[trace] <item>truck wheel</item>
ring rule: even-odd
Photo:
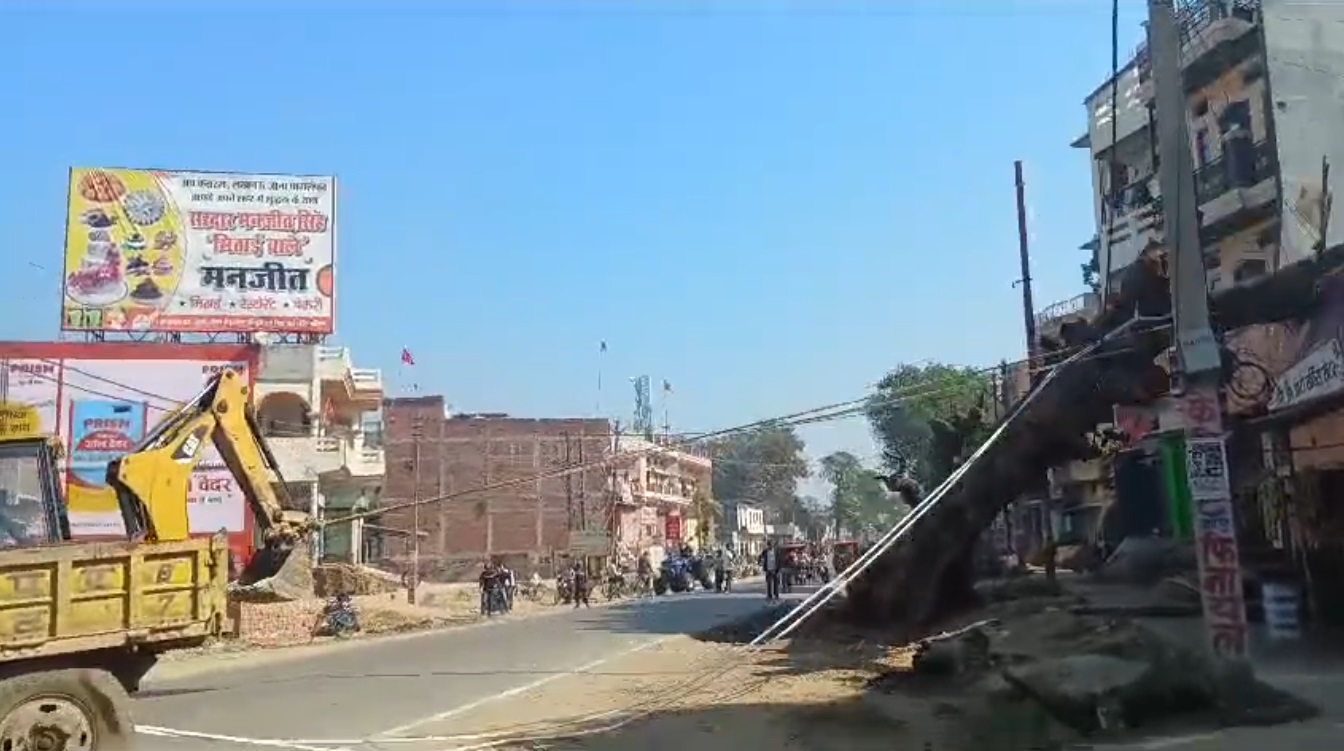
[[[135,731],[130,710],[130,697],[121,683],[108,672],[100,669],[66,669],[30,673],[0,680],[0,749],[50,749],[54,751],[128,751],[133,745]]]

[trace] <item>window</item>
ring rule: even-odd
[[[1257,277],[1265,275],[1268,271],[1266,261],[1262,259],[1247,259],[1239,263],[1234,273],[1234,283],[1239,283],[1253,279]]]
[[[5,451],[0,454],[0,547],[21,547],[47,544],[51,537],[49,511],[43,501],[46,491],[43,475],[43,464],[38,453],[28,447],[19,451]]]

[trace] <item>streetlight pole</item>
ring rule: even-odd
[[[1200,590],[1207,638],[1211,650],[1217,658],[1242,661],[1249,658],[1245,607],[1219,393],[1222,376],[1220,351],[1210,324],[1207,279],[1203,258],[1192,155],[1186,119],[1187,104],[1181,72],[1181,31],[1171,0],[1149,0],[1149,43],[1155,91],[1163,216],[1174,324],[1173,331],[1178,363],[1173,379],[1173,395],[1179,397],[1184,418],[1187,477],[1193,511]]]
[[[408,581],[407,601],[411,604],[416,604],[420,572],[421,533],[420,529],[421,497],[421,447],[423,435],[423,418],[418,415],[414,418],[412,427],[413,443],[413,492],[412,555],[412,571]]]

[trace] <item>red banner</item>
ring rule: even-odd
[[[669,541],[680,541],[682,538],[682,520],[680,516],[670,515],[666,517],[665,526],[665,538]]]

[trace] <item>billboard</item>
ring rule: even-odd
[[[150,170],[77,168],[70,171],[63,280],[62,329],[68,331],[258,332],[329,334],[334,330],[335,178]]]
[[[147,343],[0,343],[0,415],[0,430],[16,433],[50,433],[60,436],[68,450],[60,475],[65,487],[72,534],[77,540],[122,537],[126,530],[113,492],[105,482],[106,462],[132,449],[150,428],[179,403],[196,395],[209,377],[223,368],[238,370],[250,381],[256,366],[256,348],[246,345],[190,345]],[[251,546],[252,524],[242,489],[238,487],[213,446],[208,446],[193,479],[188,510],[192,534],[206,535],[225,530],[235,551],[245,556]]]

